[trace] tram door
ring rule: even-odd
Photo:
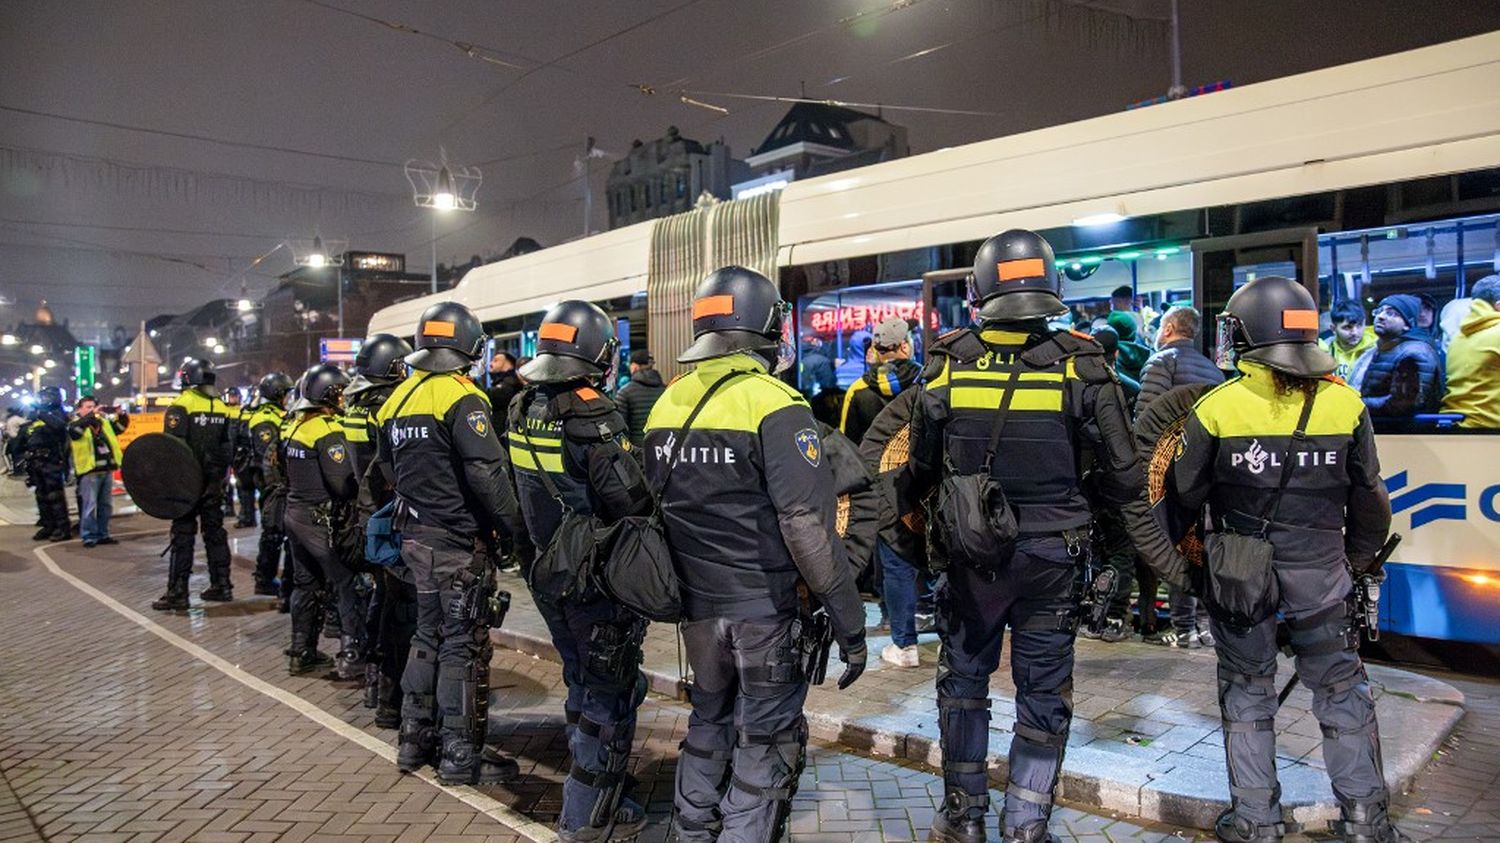
[[[938,335],[960,328],[969,327],[972,323],[972,315],[968,300],[967,279],[971,272],[968,267],[927,272],[922,276],[922,321],[921,346],[924,351]]]
[[[1307,227],[1203,239],[1190,243],[1193,260],[1193,302],[1201,312],[1204,329],[1201,333],[1202,351],[1212,359],[1217,359],[1215,320],[1234,291],[1255,278],[1276,275],[1292,278],[1306,287],[1318,302],[1317,228]]]

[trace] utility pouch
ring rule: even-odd
[[[1279,604],[1279,587],[1273,566],[1274,546],[1262,535],[1220,531],[1209,535],[1205,544],[1207,568],[1205,597],[1210,613],[1220,622],[1234,629],[1243,630],[1248,629],[1273,616]]]
[[[589,572],[592,568],[596,551],[597,521],[590,516],[576,512],[563,498],[557,486],[545,469],[524,424],[520,428],[520,435],[533,460],[538,478],[548,495],[553,498],[561,509],[561,519],[550,540],[540,551],[528,572],[527,583],[535,598],[555,606],[572,599],[586,599],[590,591]],[[521,406],[530,402],[523,400]]]
[[[992,474],[993,461],[1019,380],[1020,368],[1012,368],[992,429],[983,465],[977,474],[956,474],[949,462],[936,496],[936,519],[943,549],[948,559],[965,564],[979,571],[993,575],[1004,569],[1013,557],[1019,530],[1017,520],[1000,483]]]
[[[1306,395],[1289,449],[1283,456],[1282,470],[1277,488],[1260,517],[1233,510],[1218,519],[1217,530],[1205,539],[1205,598],[1210,613],[1223,624],[1237,630],[1248,629],[1274,616],[1280,603],[1279,583],[1274,570],[1275,548],[1267,536],[1274,521],[1304,439],[1314,400],[1312,395]]]
[[[401,534],[395,527],[396,501],[393,500],[372,514],[366,523],[365,538],[365,558],[369,563],[377,566],[390,568],[401,564]]]

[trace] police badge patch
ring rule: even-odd
[[[166,419],[167,428],[174,428],[178,427],[180,420],[178,416],[174,415],[168,415]]]
[[[481,410],[476,410],[467,414],[466,418],[466,422],[476,435],[483,437],[487,435],[489,428],[489,421],[488,412]]]
[[[800,453],[811,466],[816,467],[820,466],[821,452],[821,445],[819,435],[816,430],[809,428],[799,431],[795,436],[795,441]]]
[[[328,456],[336,463],[342,463],[346,456],[345,446],[341,444],[333,444],[328,449]]]

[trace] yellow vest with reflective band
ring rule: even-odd
[[[508,438],[510,459],[514,468],[519,470],[534,471],[543,470],[557,475],[564,472],[562,451],[563,443],[560,422],[547,423],[527,415],[520,419],[519,426],[515,427]]]
[[[210,397],[202,393],[195,388],[191,388],[180,393],[170,406],[181,407],[189,413],[208,413],[221,415],[227,418],[235,417],[235,408],[224,403],[221,399]]]
[[[1006,395],[1005,383],[1010,380],[1012,370],[1019,364],[1014,360],[997,361],[995,352],[991,350],[973,362],[955,366],[950,358],[944,358],[941,372],[928,383],[927,390],[934,392],[947,389],[949,406],[957,410],[997,410]],[[1074,359],[1070,357],[1065,360],[1062,371],[1020,371],[1017,378],[1018,389],[1009,406],[1012,411],[1062,411],[1064,382],[1077,378]],[[997,330],[986,330],[979,335],[987,344],[1019,346],[1027,340],[1028,334]]]
[[[377,424],[381,426],[394,419],[416,416],[429,416],[436,419],[442,419],[456,402],[468,394],[478,395],[488,406],[488,397],[469,380],[459,375],[449,373],[407,378],[399,384],[376,415]],[[419,388],[420,394],[413,395]]]
[[[70,441],[75,473],[80,476],[92,472],[96,466],[93,431],[85,427],[82,438]],[[107,419],[101,418],[101,429],[109,446],[114,464],[118,468],[122,462],[122,452],[113,428],[113,423]]]
[[[310,449],[315,448],[318,441],[330,433],[343,432],[336,416],[320,415],[313,415],[294,420],[284,427],[285,441],[303,446]]]
[[[257,427],[266,423],[274,424],[279,430],[284,421],[285,414],[277,405],[266,403],[258,406],[250,413],[247,423],[248,428],[253,431]]]

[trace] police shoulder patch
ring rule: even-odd
[[[807,462],[814,467],[819,467],[821,460],[821,444],[818,432],[811,428],[806,428],[797,432],[795,436],[795,442],[800,453]]]
[[[169,428],[175,428],[179,426],[180,422],[180,417],[175,414],[168,414],[166,417],[166,423]]]
[[[272,431],[265,429],[263,425],[259,433],[260,440],[264,442],[269,442],[272,437]]]
[[[336,463],[342,463],[346,457],[346,450],[344,444],[333,444],[327,448],[328,457]]]
[[[488,412],[481,410],[470,411],[466,416],[466,421],[468,425],[475,434],[481,437],[485,437],[489,433],[490,427],[490,421]]]

